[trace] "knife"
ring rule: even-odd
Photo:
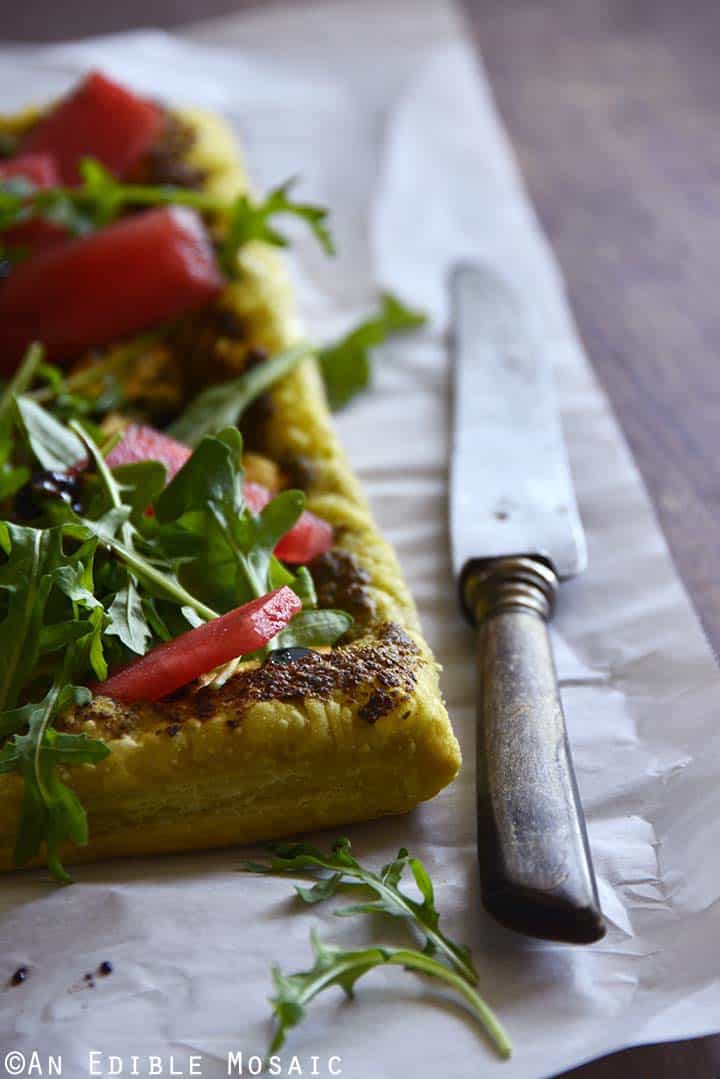
[[[477,629],[477,785],[478,850],[482,899],[486,910],[502,925],[533,937],[587,944],[603,937],[605,929],[568,742],[548,628],[559,582],[580,573],[587,564],[586,545],[554,397],[552,370],[527,306],[501,277],[480,265],[460,265],[453,274],[454,340],[454,421],[450,487],[450,524],[454,571],[458,579],[463,611]]]

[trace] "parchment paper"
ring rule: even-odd
[[[374,390],[337,420],[352,461],[367,485],[379,522],[396,545],[418,602],[427,635],[444,667],[443,686],[466,759],[462,775],[450,789],[409,817],[349,829],[359,854],[378,865],[404,843],[428,861],[447,930],[474,947],[484,991],[516,1042],[511,1063],[498,1062],[459,1006],[437,988],[396,971],[375,973],[351,1004],[330,993],[291,1038],[284,1075],[296,1052],[307,1076],[315,1053],[319,1075],[329,1074],[328,1055],[340,1055],[343,1076],[357,1079],[493,1076],[532,1079],[631,1044],[704,1034],[720,1027],[717,945],[720,932],[718,672],[665,546],[629,452],[577,341],[563,297],[562,283],[519,182],[483,76],[452,12],[439,0],[367,0],[362,3],[261,13],[208,24],[194,32],[195,44],[158,34],[136,34],[63,47],[2,52],[0,95],[5,110],[62,90],[88,65],[100,65],[144,91],[220,109],[235,123],[260,188],[300,172],[303,194],[332,206],[340,255],[330,263],[301,232],[293,259],[306,324],[318,340],[338,332],[370,308],[379,287],[391,288],[434,315],[430,332],[387,347],[377,359]],[[444,342],[447,266],[469,256],[489,260],[518,285],[545,324],[545,346],[554,360],[571,459],[590,545],[590,570],[563,590],[555,630],[563,694],[610,934],[586,950],[533,943],[496,928],[479,909],[474,846],[473,642],[456,609],[446,534],[448,375]],[[123,1075],[131,1074],[130,1054],[141,1056],[138,1075],[152,1074],[143,1054],[159,1054],[166,1074],[188,1067],[189,1053],[201,1054],[203,1077],[227,1075],[227,1051],[261,1052],[267,1043],[271,961],[290,971],[309,965],[309,929],[350,947],[370,937],[370,926],[334,919],[324,906],[300,913],[290,900],[291,882],[237,875],[240,851],[109,863],[79,870],[76,885],[58,889],[41,873],[10,876],[1,882],[0,981],[23,962],[32,969],[24,986],[0,990],[1,1049],[63,1055],[64,1075],[89,1075],[88,1050],[123,1053]],[[82,978],[103,959],[112,959],[116,972],[89,990]],[[395,926],[376,925],[374,939],[405,939]]]

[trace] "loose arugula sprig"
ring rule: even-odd
[[[423,936],[426,955],[439,953],[471,984],[477,984],[477,974],[473,968],[469,948],[451,942],[439,929],[439,915],[435,906],[433,884],[426,869],[418,858],[410,857],[406,848],[401,848],[393,861],[384,866],[378,874],[360,865],[352,854],[350,839],[340,838],[328,853],[308,844],[274,844],[268,849],[273,853],[269,863],[247,862],[242,866],[247,871],[259,873],[315,873],[319,870],[328,871],[330,875],[321,875],[311,889],[296,885],[296,891],[303,903],[314,904],[332,897],[349,885],[363,885],[377,896],[373,901],[356,904],[333,912],[338,916],[349,916],[364,913],[382,913],[404,918]],[[422,903],[412,899],[398,885],[408,867],[422,896]]]
[[[124,183],[116,179],[96,160],[87,157],[80,165],[82,184],[72,188],[60,187],[37,189],[23,180],[12,179],[0,182],[0,233],[33,218],[43,218],[62,225],[78,236],[111,223],[130,208],[182,205],[222,219],[225,226],[219,253],[223,269],[230,276],[236,276],[238,250],[254,238],[280,247],[287,244],[287,238],[270,223],[276,215],[293,215],[305,221],[325,251],[333,255],[334,246],[327,224],[327,210],[312,204],[294,201],[289,195],[296,181],[292,179],[270,191],[263,201],[256,203],[243,194],[231,201],[205,192],[167,185],[158,186]]]
[[[506,1032],[492,1011],[470,984],[453,970],[422,952],[416,950],[378,946],[352,951],[346,951],[320,941],[316,933],[312,931],[311,940],[316,962],[310,970],[286,975],[276,965],[273,969],[273,980],[276,992],[271,1001],[276,1021],[276,1027],[269,1049],[271,1054],[283,1046],[288,1031],[299,1024],[305,1015],[306,1007],[320,992],[334,985],[340,986],[349,999],[354,998],[354,986],[361,977],[379,966],[394,965],[439,979],[460,993],[494,1045],[500,1056],[506,1059],[511,1055],[512,1047]]]
[[[360,392],[368,386],[371,376],[370,351],[383,343],[390,335],[418,328],[424,325],[427,319],[426,315],[407,306],[391,293],[386,292],[381,295],[380,311],[376,315],[364,321],[337,342],[320,350],[318,357],[330,406],[334,411],[343,408]]]
[[[474,988],[478,980],[468,949],[453,942],[439,930],[439,915],[435,906],[433,885],[424,865],[402,848],[395,859],[383,867],[378,874],[361,866],[352,854],[349,839],[339,839],[328,853],[307,844],[273,844],[270,849],[273,855],[269,863],[245,862],[243,869],[259,873],[323,873],[310,889],[296,885],[296,892],[303,903],[316,904],[350,887],[361,886],[372,891],[377,898],[334,911],[339,916],[382,913],[404,918],[425,939],[424,951],[377,946],[349,952],[320,942],[315,934],[310,934],[316,962],[310,970],[285,976],[277,966],[272,969],[276,993],[271,1002],[277,1023],[269,1052],[274,1052],[284,1044],[287,1031],[298,1024],[304,1016],[307,1004],[324,989],[338,984],[351,998],[356,980],[379,965],[395,965],[438,978],[460,992],[502,1056],[510,1056],[511,1045],[502,1026]],[[421,903],[400,890],[399,883],[408,866],[422,897]]]

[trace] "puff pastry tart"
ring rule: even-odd
[[[15,378],[14,401],[0,399],[0,426],[8,444],[0,484],[3,506],[0,540],[8,562],[0,570],[6,672],[0,714],[0,869],[45,861],[62,875],[62,863],[245,843],[406,812],[453,780],[461,760],[440,692],[437,671],[393,550],[378,531],[333,430],[318,365],[312,355],[287,363],[287,372],[258,397],[257,375],[303,340],[287,278],[272,241],[278,236],[246,192],[247,180],[230,132],[219,118],[198,111],[170,112],[94,74],[50,110],[5,122],[0,181],[12,211],[2,228],[6,279],[0,286],[2,367]],[[243,378],[256,387],[237,422],[242,436],[212,430],[212,415],[184,446],[188,413],[210,385],[229,389],[215,398],[219,415]],[[234,470],[224,494],[198,492],[200,451]],[[271,558],[253,548],[272,525],[272,505],[293,519]],[[236,593],[218,583],[235,551],[244,575]],[[320,618],[289,638],[302,603]],[[333,633],[324,629],[323,612],[344,612]],[[36,338],[45,346],[46,369],[26,346]],[[302,517],[289,492],[300,489],[307,500]],[[31,552],[42,547],[43,572],[33,570]],[[23,603],[34,623],[31,636],[18,613]],[[38,614],[37,587],[50,596]]]

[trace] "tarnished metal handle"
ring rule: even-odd
[[[463,580],[463,599],[478,629],[478,845],[483,903],[490,914],[507,927],[536,937],[580,943],[600,940],[605,931],[567,738],[547,623],[553,608],[558,578],[547,564],[531,558],[505,558],[470,568]]]

